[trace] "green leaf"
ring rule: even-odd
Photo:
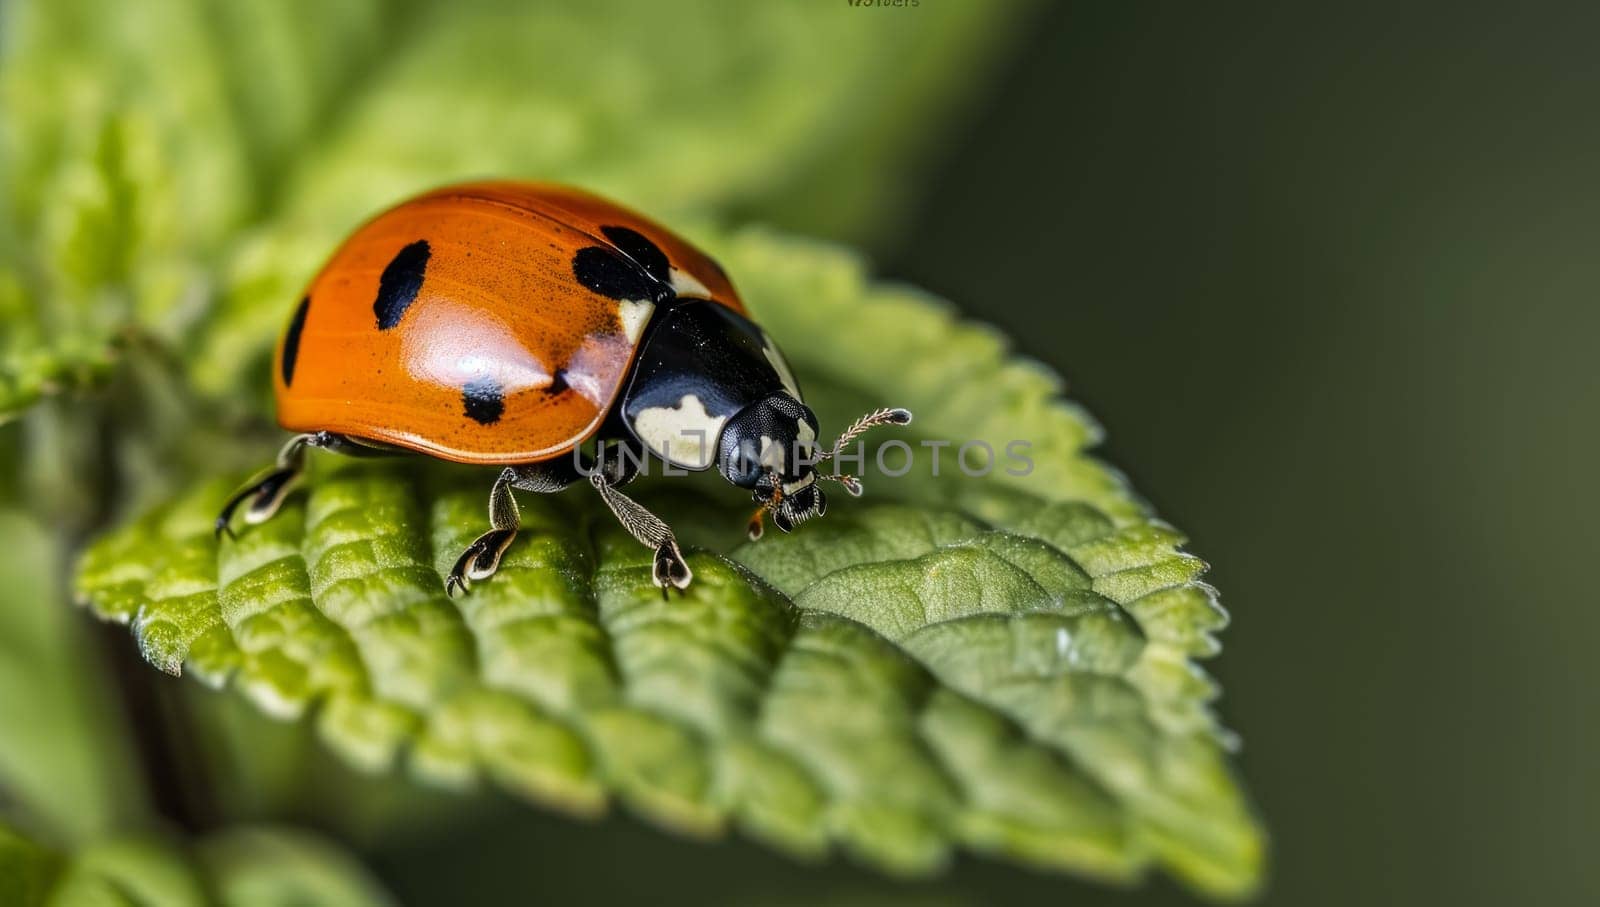
[[[317,460],[308,495],[293,497],[277,518],[219,546],[211,521],[236,477],[213,480],[96,543],[80,565],[78,595],[103,618],[129,622],[146,658],[163,669],[234,689],[276,716],[311,716],[329,746],[370,770],[401,768],[437,784],[464,785],[484,778],[532,800],[587,815],[614,798],[666,827],[705,836],[734,825],[791,853],[814,856],[834,844],[892,872],[923,873],[943,865],[956,847],[1108,879],[1125,879],[1158,864],[1206,893],[1248,893],[1259,878],[1263,836],[1224,759],[1229,739],[1207,707],[1217,690],[1193,660],[1215,654],[1225,616],[1178,532],[1156,519],[1118,474],[1087,454],[1100,432],[1043,367],[1013,359],[995,332],[958,321],[946,307],[913,290],[868,283],[857,260],[831,247],[750,231],[705,240],[738,279],[754,312],[788,350],[826,429],[880,404],[908,405],[918,416],[904,440],[988,441],[1003,456],[1010,441],[1026,441],[1031,473],[966,476],[946,458],[935,476],[925,453],[901,479],[869,473],[866,499],[839,497],[827,517],[753,543],[743,540],[743,496],[712,477],[652,480],[639,494],[691,544],[695,584],[666,602],[648,580],[648,557],[583,490],[523,498],[524,529],[496,576],[455,602],[443,596],[441,575],[484,525],[488,474],[421,462]]]
[[[215,833],[190,845],[161,836],[126,836],[92,844],[69,856],[55,854],[0,824],[0,902],[21,907],[76,907],[80,905],[188,907],[293,907],[310,904],[356,907],[387,905],[392,901],[356,863],[330,844],[304,834],[277,829],[243,827]]]
[[[130,332],[181,345],[204,387],[225,397],[281,319],[281,308],[336,241],[359,220],[409,194],[456,179],[488,175],[563,180],[617,195],[649,210],[708,212],[808,197],[807,184],[825,180],[837,194],[827,206],[796,214],[810,226],[858,224],[901,192],[915,173],[903,150],[950,110],[949,100],[1000,42],[1021,3],[933,4],[910,17],[868,16],[800,0],[774,0],[738,9],[600,0],[564,4],[474,0],[445,4],[374,0],[152,0],[135,5],[99,0],[21,0],[0,10],[0,303],[0,420],[48,393],[85,385],[107,373],[117,340]]]

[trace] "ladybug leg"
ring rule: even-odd
[[[274,466],[260,473],[231,495],[222,508],[215,522],[215,533],[218,538],[225,534],[234,536],[230,525],[233,514],[240,505],[249,500],[244,516],[246,525],[259,524],[271,518],[277,511],[288,494],[303,475],[305,463],[305,451],[307,447],[333,447],[332,434],[327,432],[296,434],[281,449]]]
[[[652,574],[654,584],[662,588],[664,597],[668,588],[685,589],[692,579],[692,572],[688,566],[671,530],[662,520],[616,489],[601,469],[590,474],[590,481],[608,507],[627,531],[641,543],[655,551]]]
[[[578,473],[562,459],[528,466],[508,467],[502,471],[491,490],[489,508],[491,529],[473,542],[457,560],[445,583],[447,595],[469,591],[473,581],[487,579],[497,571],[501,557],[514,539],[520,527],[520,513],[513,494],[513,489],[545,493],[557,492],[573,484],[579,478]]]
[[[304,473],[307,448],[316,448],[353,456],[385,456],[394,452],[374,442],[368,442],[327,431],[294,435],[282,448],[274,465],[256,476],[228,498],[216,519],[215,529],[218,539],[225,534],[232,537],[231,519],[238,507],[248,499],[244,517],[246,525],[260,524],[274,516],[289,493],[298,484]]]
[[[468,591],[473,581],[487,579],[495,573],[504,552],[514,539],[520,526],[520,513],[511,489],[519,481],[518,469],[508,467],[502,471],[491,489],[489,504],[490,530],[479,536],[459,557],[445,582],[447,595]]]

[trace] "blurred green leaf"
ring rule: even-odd
[[[1214,654],[1225,615],[1199,577],[1205,568],[1112,470],[1085,454],[1100,432],[1044,368],[1009,357],[1002,339],[913,290],[869,284],[857,261],[833,248],[749,231],[705,240],[739,280],[752,309],[789,351],[825,427],[838,427],[868,406],[907,405],[918,414],[908,440],[1027,442],[1028,474],[962,475],[952,446],[935,476],[926,450],[904,478],[873,477],[866,501],[840,500],[829,515],[790,535],[743,542],[741,496],[712,480],[662,480],[641,494],[694,545],[695,585],[668,602],[648,582],[648,556],[584,493],[523,497],[525,529],[495,578],[454,603],[443,595],[441,574],[482,527],[487,475],[410,460],[373,463],[320,458],[309,495],[294,498],[278,517],[219,547],[211,522],[232,480],[213,480],[98,542],[81,563],[78,593],[101,617],[130,623],[144,656],[161,669],[232,687],[275,716],[314,714],[321,736],[352,763],[377,771],[401,765],[427,780],[456,786],[484,778],[539,802],[591,814],[612,794],[655,822],[691,834],[714,834],[731,823],[794,854],[817,854],[833,842],[888,870],[917,873],[939,867],[955,846],[1106,878],[1125,878],[1157,863],[1205,892],[1243,894],[1259,878],[1262,836],[1223,758],[1227,738],[1206,707],[1216,690],[1192,660]]]
[[[94,665],[83,657],[86,641],[72,612],[62,607],[65,596],[55,580],[63,566],[62,553],[54,538],[34,520],[14,511],[0,510],[0,609],[0,727],[0,807],[8,806],[61,840],[80,841],[107,834],[142,811],[140,792],[133,783],[119,723],[104,698],[110,689]]]
[[[0,823],[0,903],[11,905],[35,905],[43,902],[52,880],[60,870],[60,860],[53,854]]]
[[[0,902],[19,907],[75,907],[82,905],[188,907],[297,907],[315,904],[330,907],[360,907],[391,904],[391,900],[357,864],[327,842],[304,834],[269,828],[241,828],[215,833],[191,845],[161,836],[120,837],[88,846],[69,856],[55,854],[0,825]]]
[[[906,149],[920,129],[947,114],[959,87],[971,86],[1022,3],[931,4],[912,15],[888,16],[794,0],[727,8],[602,0],[536,4],[499,0],[428,4],[398,0],[152,0],[134,5],[95,0],[23,0],[0,7],[0,364],[0,420],[44,394],[89,383],[108,369],[114,340],[130,329],[183,346],[204,389],[231,397],[241,374],[262,354],[288,300],[341,235],[365,216],[411,193],[456,179],[488,175],[565,180],[617,195],[648,210],[714,212],[810,197],[808,181],[831,185],[828,205],[795,215],[810,227],[857,224],[915,177]]]
[[[248,172],[218,66],[229,51],[213,43],[199,3],[188,0],[154,0],[137,8],[91,0],[7,3],[0,32],[0,252],[0,297],[8,297],[5,335],[0,338],[0,419],[43,394],[80,385],[107,371],[114,339],[132,324],[160,332],[191,318],[210,286],[204,267],[250,214]]]
[[[360,865],[339,849],[313,836],[279,829],[244,827],[209,836],[198,844],[198,858],[210,880],[216,900],[222,904],[249,907],[277,905],[386,905],[392,902]]]

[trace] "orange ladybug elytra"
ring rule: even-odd
[[[835,480],[859,495],[857,479],[815,469],[856,435],[875,425],[909,423],[909,411],[885,408],[858,418],[829,450],[817,453],[817,422],[777,346],[750,320],[729,278],[713,260],[663,227],[608,201],[569,187],[538,183],[486,182],[445,187],[407,201],[364,224],[337,249],[297,305],[277,348],[274,377],[279,424],[294,433],[271,467],[232,495],[217,518],[217,533],[229,533],[232,514],[246,499],[245,523],[260,523],[273,515],[301,476],[309,447],[356,455],[416,453],[462,463],[504,466],[490,492],[490,529],[468,547],[444,582],[451,594],[493,574],[520,525],[513,489],[550,493],[587,480],[632,536],[655,551],[652,579],[659,587],[686,587],[693,576],[668,525],[616,489],[636,477],[650,456],[688,470],[716,469],[760,504],[748,528],[757,537],[766,512],[784,532],[827,509],[817,478]]]

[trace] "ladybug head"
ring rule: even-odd
[[[745,408],[727,423],[720,438],[718,468],[726,479],[736,486],[751,489],[753,499],[760,505],[748,526],[751,539],[761,536],[763,515],[770,512],[776,525],[786,533],[803,521],[826,513],[827,497],[816,482],[821,479],[839,482],[855,497],[863,492],[857,478],[817,467],[835,455],[846,443],[873,426],[884,424],[909,424],[912,415],[905,409],[881,409],[861,417],[846,430],[828,451],[818,454],[816,444],[818,424],[815,415],[807,406],[785,393],[775,393]]]
[[[719,443],[718,468],[726,479],[736,486],[751,489],[753,498],[774,514],[774,520],[784,531],[826,510],[826,497],[815,485],[817,421],[813,412],[789,394],[778,392],[744,408],[725,425]]]

